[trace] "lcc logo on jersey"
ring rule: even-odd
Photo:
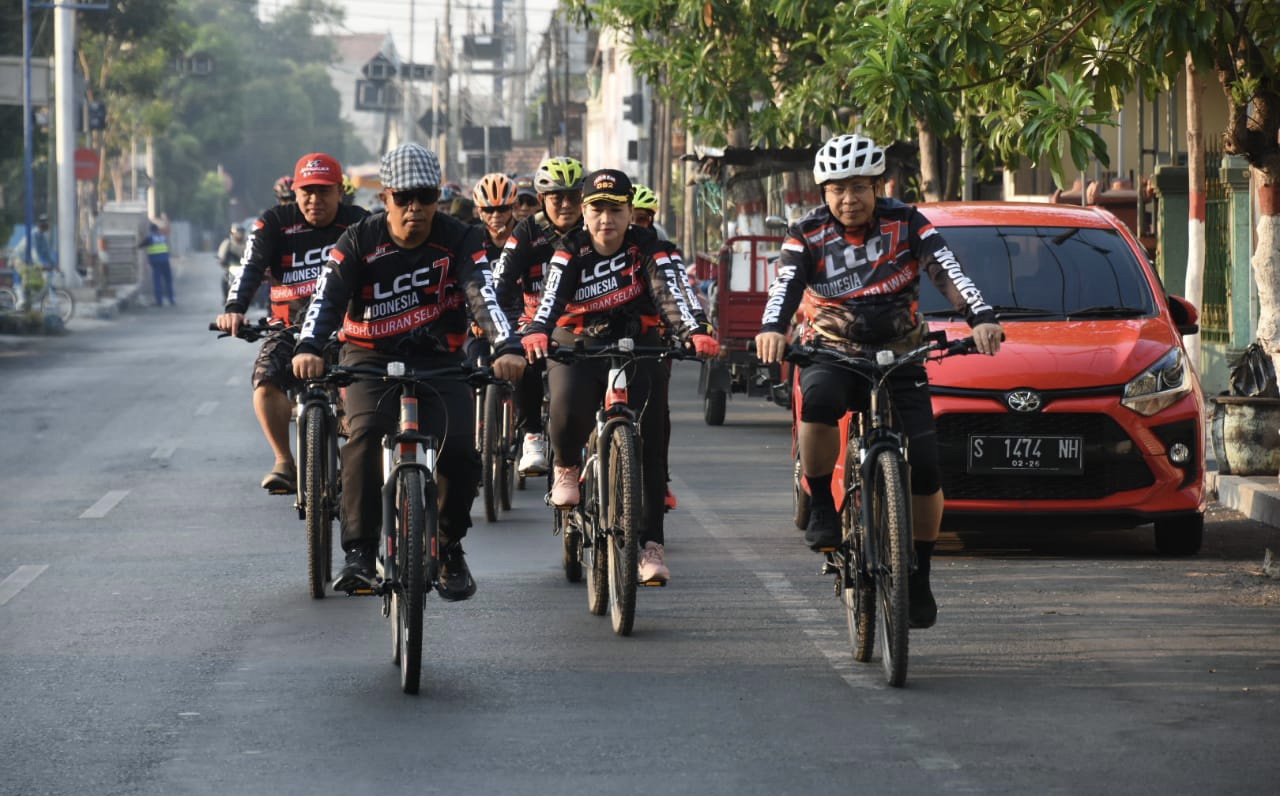
[[[388,285],[380,281],[374,283],[372,287],[373,300],[383,300],[415,290],[431,290],[439,286],[451,259],[445,256],[428,265],[417,269],[410,273],[397,275]]]

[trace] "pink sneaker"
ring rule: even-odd
[[[662,544],[654,542],[648,542],[640,552],[640,556],[638,572],[638,578],[641,583],[646,583],[654,581],[664,583],[670,579],[670,573],[664,562],[664,548]]]
[[[580,500],[578,483],[579,479],[579,466],[565,467],[554,465],[554,476],[550,499],[551,504],[556,507],[563,508],[576,506]]]

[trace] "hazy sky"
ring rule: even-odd
[[[413,9],[413,61],[431,64],[434,60],[434,37],[437,26],[444,26],[446,0],[336,0],[346,11],[346,27],[349,32],[382,33],[391,32],[398,52],[405,59],[410,58],[410,10]],[[456,48],[462,35],[492,31],[493,0],[453,0],[449,17]],[[528,36],[531,43],[536,42],[546,28],[551,14],[557,5],[556,0],[525,0]],[[291,0],[261,0],[260,7],[264,15],[269,16],[280,7],[290,4]],[[506,0],[503,15],[509,20],[515,12],[516,0]]]

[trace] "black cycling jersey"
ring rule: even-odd
[[[340,340],[384,353],[407,356],[458,351],[463,345],[473,318],[497,350],[520,352],[506,317],[498,306],[484,244],[484,230],[437,211],[425,243],[407,250],[392,242],[385,212],[371,216],[350,228],[333,247],[300,332],[297,351],[319,354],[330,333],[341,325]]]
[[[872,230],[847,230],[823,204],[789,227],[762,320],[762,331],[787,333],[792,317],[804,301],[807,324],[806,341],[815,338],[836,346],[888,343],[912,333],[921,323],[917,310],[922,271],[957,310],[963,312],[971,326],[995,321],[995,315],[937,230],[916,208],[894,198],[877,198]]]
[[[509,317],[513,324],[525,325],[533,318],[543,289],[546,266],[553,254],[556,246],[566,233],[559,232],[541,210],[516,224],[504,246],[502,254],[494,267],[494,278],[500,302],[504,308],[520,310]],[[582,229],[581,220],[569,233]]]
[[[638,335],[664,322],[669,333],[682,340],[703,330],[693,316],[685,296],[685,275],[677,271],[669,255],[652,232],[631,227],[626,232],[621,248],[614,254],[602,255],[595,251],[586,229],[575,230],[561,239],[549,263],[542,296],[533,318],[525,327],[525,334],[548,333],[555,327],[563,327],[578,335],[606,338]]]
[[[333,223],[323,228],[311,227],[296,203],[269,207],[255,223],[242,259],[244,267],[241,274],[231,285],[225,307],[226,312],[244,313],[252,302],[253,297],[264,278],[269,278],[272,315],[288,323],[296,324],[301,322],[330,249],[347,228],[369,214],[358,206],[340,205]]]

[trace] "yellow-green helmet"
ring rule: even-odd
[[[656,212],[658,208],[659,202],[657,194],[650,188],[644,185],[636,183],[634,187],[634,191],[632,203],[634,208],[648,210]]]
[[[582,163],[576,159],[569,157],[554,157],[546,160],[540,165],[534,177],[534,186],[537,193],[542,194],[581,190],[584,176],[584,169]]]

